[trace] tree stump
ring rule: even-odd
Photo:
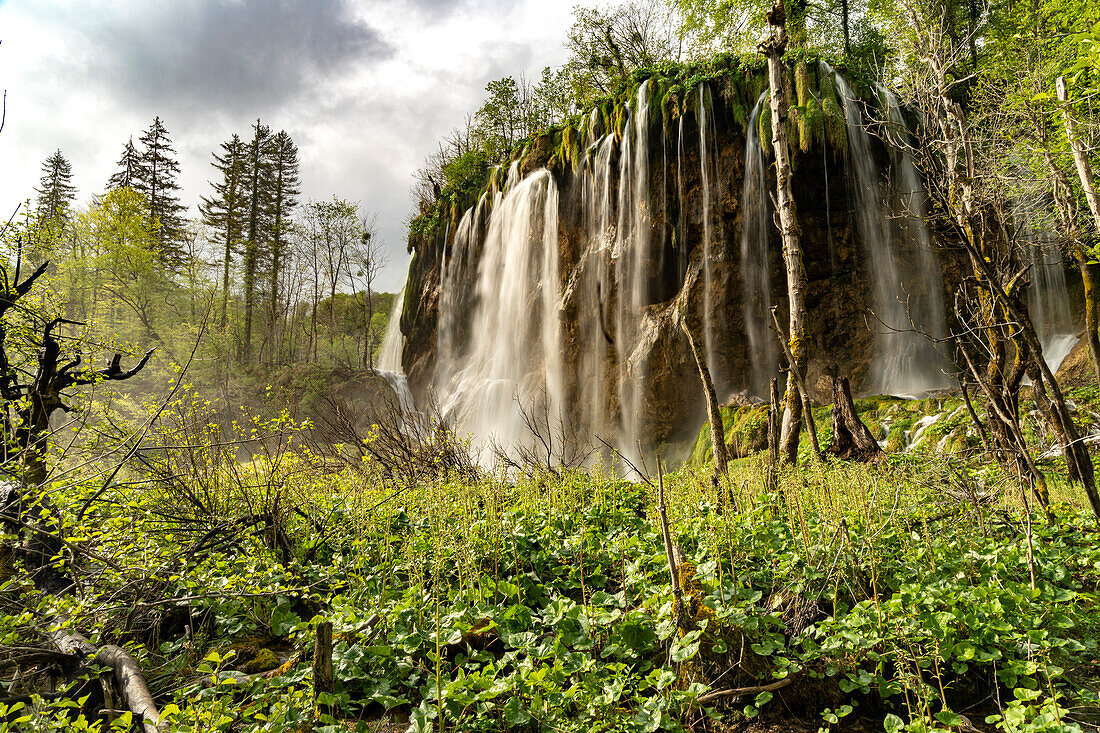
[[[827,452],[843,460],[866,462],[876,462],[886,455],[869,430],[858,417],[850,390],[849,381],[846,377],[833,378],[833,403],[832,410],[833,436]]]
[[[315,640],[313,664],[313,701],[320,713],[329,715],[333,714],[333,706],[319,699],[321,694],[332,695],[335,691],[335,684],[332,657],[332,623],[328,621],[318,623]]]

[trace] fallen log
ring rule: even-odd
[[[95,663],[111,669],[123,701],[136,718],[141,721],[143,733],[161,733],[168,729],[166,721],[161,721],[160,713],[148,690],[148,686],[137,662],[130,654],[120,647],[113,645],[97,647],[79,632],[59,628],[46,634],[61,653],[86,658],[91,657]]]
[[[762,692],[770,692],[778,690],[790,685],[794,679],[793,677],[787,677],[776,682],[764,685],[753,686],[738,688],[733,688],[709,692],[699,697],[697,702],[704,704],[724,699],[745,697],[758,694]]]
[[[851,393],[847,377],[833,378],[833,403],[832,410],[833,436],[827,452],[843,460],[866,462],[876,462],[884,457],[885,453],[869,430],[858,416]]]

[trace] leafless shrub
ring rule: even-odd
[[[533,404],[525,404],[517,398],[516,404],[529,440],[520,442],[509,449],[494,441],[492,447],[492,453],[498,465],[507,471],[515,471],[530,478],[548,473],[558,476],[564,471],[580,468],[588,464],[597,452],[596,448],[562,416],[554,412],[547,391],[543,388],[537,401]]]
[[[303,446],[314,459],[321,458],[325,464],[338,469],[377,470],[386,478],[407,482],[452,474],[476,477],[478,469],[466,446],[453,432],[442,417],[438,405],[431,399],[422,411],[409,411],[396,395],[389,395],[380,402],[358,409],[331,390],[322,399],[326,409]]]

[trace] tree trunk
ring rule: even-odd
[[[1085,147],[1077,134],[1072,116],[1068,98],[1068,91],[1063,77],[1058,77],[1056,84],[1057,93],[1059,101],[1063,103],[1062,110],[1062,115],[1068,141],[1071,147],[1079,178],[1098,231],[1100,231],[1100,202],[1094,185]]]
[[[848,377],[833,378],[832,388],[833,392],[832,421],[833,425],[833,436],[827,451],[841,459],[865,462],[875,462],[885,455],[872,434],[858,416],[850,390]]]
[[[768,415],[768,455],[767,488],[768,492],[774,492],[777,487],[777,468],[779,451],[780,431],[780,419],[781,402],[778,382],[778,378],[772,377],[770,384],[770,401]]]
[[[842,23],[844,50],[845,55],[850,55],[850,17],[849,4],[848,0],[842,0],[841,4],[842,18]]]
[[[49,637],[58,650],[65,654],[82,658],[93,657],[95,663],[111,669],[120,693],[128,708],[133,714],[136,721],[141,721],[141,726],[144,733],[161,733],[168,730],[167,721],[161,722],[160,713],[150,694],[144,677],[136,660],[122,648],[114,645],[96,646],[78,632],[62,630],[48,632]]]
[[[776,161],[777,183],[777,215],[783,243],[783,254],[786,267],[789,317],[789,348],[794,360],[791,371],[788,375],[782,428],[781,443],[785,461],[796,463],[802,416],[802,410],[794,369],[804,367],[806,360],[804,349],[804,293],[806,277],[799,237],[800,233],[792,192],[790,150],[787,134],[788,102],[785,88],[786,68],[781,60],[787,45],[783,0],[778,0],[768,15],[768,21],[772,28],[772,34],[759,48],[767,56],[769,73],[772,141]]]
[[[1074,248],[1074,256],[1078,263],[1081,274],[1083,286],[1085,321],[1085,337],[1088,344],[1092,358],[1094,373],[1100,385],[1100,328],[1098,321],[1097,292],[1097,284],[1095,280],[1095,269],[1089,260],[1087,250],[1078,243]]]
[[[723,425],[716,393],[711,376],[695,339],[688,326],[686,318],[680,322],[682,329],[686,336],[698,370],[704,394],[711,433],[714,461],[715,481],[728,473],[728,454],[725,441]]]

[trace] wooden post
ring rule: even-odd
[[[781,401],[778,383],[778,378],[772,377],[770,385],[770,402],[768,416],[768,467],[766,488],[769,493],[776,491],[777,481],[777,468],[780,436],[779,431]]]
[[[675,549],[671,538],[665,502],[662,461],[658,457],[657,461],[658,481],[658,502],[657,506],[661,532],[670,572],[671,585],[674,598],[674,620],[678,629],[682,628],[683,614],[682,591],[679,580]]]
[[[332,623],[328,621],[318,623],[315,640],[312,672],[313,676],[313,703],[320,713],[331,715],[334,709],[331,705],[318,703],[318,698],[321,693],[334,694],[335,690],[333,666],[332,661]]]

